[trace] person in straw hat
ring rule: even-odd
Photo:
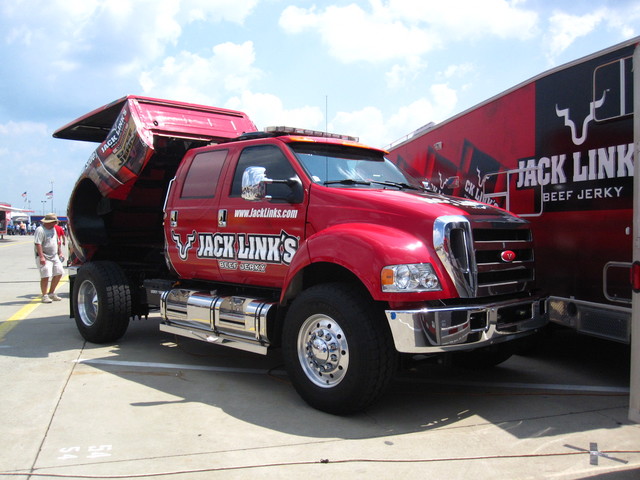
[[[58,242],[56,231],[54,227],[58,221],[57,216],[53,213],[47,213],[43,219],[40,226],[36,230],[34,234],[34,240],[36,263],[40,273],[40,284],[43,303],[49,303],[62,300],[59,296],[55,294],[55,290],[64,272],[62,263],[60,259],[61,251],[61,247]],[[51,282],[49,286],[49,278],[51,278]]]

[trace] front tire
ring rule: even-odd
[[[110,343],[122,337],[128,328],[131,312],[131,290],[129,282],[123,270],[116,263],[104,261],[87,263],[80,268],[73,285],[74,314],[77,327],[83,338],[93,343]]]
[[[348,414],[366,409],[383,394],[394,374],[397,363],[397,357],[388,328],[381,311],[366,294],[356,287],[348,284],[322,284],[310,288],[302,293],[292,304],[287,314],[283,331],[283,354],[286,366],[294,387],[301,397],[312,407],[333,414]]]

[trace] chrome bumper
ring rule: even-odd
[[[427,307],[416,310],[385,310],[386,316],[393,336],[396,349],[403,353],[423,354],[459,350],[469,350],[516,338],[532,332],[546,324],[548,317],[545,298],[531,298],[510,300],[488,304],[441,307]]]

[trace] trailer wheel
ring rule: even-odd
[[[293,303],[287,314],[283,331],[283,354],[287,370],[297,392],[309,405],[326,412],[336,414],[347,414],[363,410],[375,402],[384,392],[394,374],[397,363],[397,356],[381,310],[376,308],[371,300],[355,287],[347,284],[321,284],[304,291]]]
[[[88,341],[95,343],[107,343],[112,342],[122,337],[127,330],[131,314],[131,290],[129,282],[123,270],[114,262],[89,262],[79,269],[73,288],[73,302],[76,325],[82,336]]]

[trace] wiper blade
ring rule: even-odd
[[[407,189],[425,191],[424,188],[408,184],[403,182],[381,181],[374,181],[376,180],[369,181],[349,179],[343,179],[341,180],[331,180],[323,182],[323,185],[339,184],[346,185],[356,185],[369,186],[373,184],[377,185],[388,186],[397,188],[402,189]]]
[[[370,183],[386,186],[391,186],[403,189],[419,190],[422,191],[426,189],[416,186],[412,185],[402,182],[380,181],[373,181]]]
[[[341,180],[332,180],[323,182],[323,185],[339,184],[346,185],[364,185],[366,186],[371,185],[371,182],[351,179],[343,179]]]

